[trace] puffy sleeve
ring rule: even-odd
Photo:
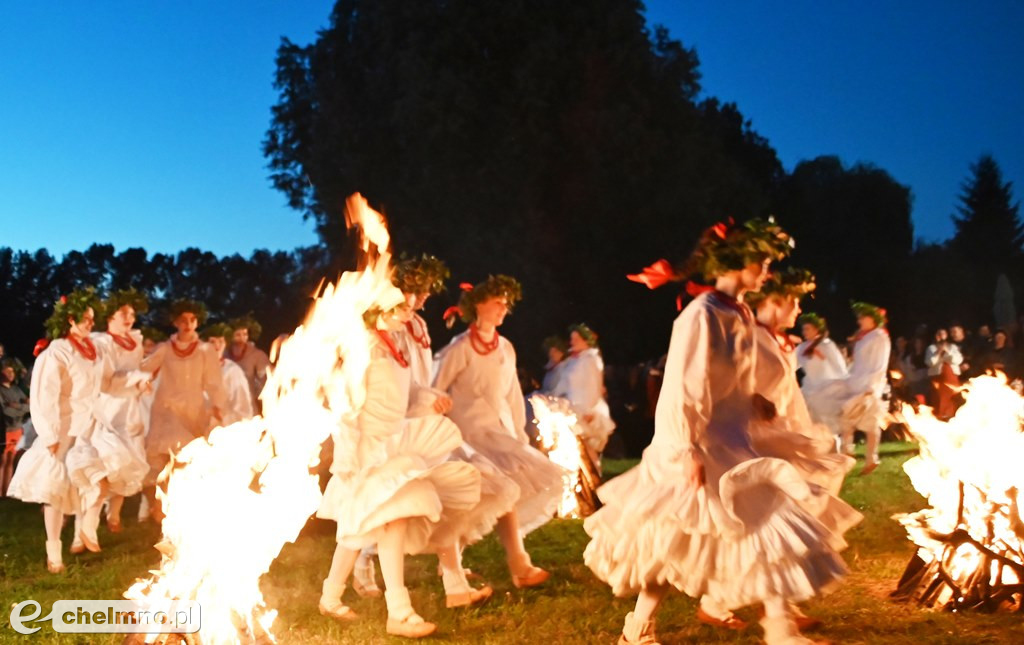
[[[31,417],[40,445],[48,447],[59,442],[61,435],[60,424],[62,399],[70,396],[70,377],[67,366],[53,350],[49,349],[40,354],[32,370],[30,406]]]
[[[675,321],[666,362],[662,387],[655,414],[656,434],[669,437],[676,443],[692,446],[703,445],[706,429],[709,423],[714,403],[711,387],[712,353],[717,345],[719,351],[724,351],[724,336],[720,325],[713,325],[710,312],[696,299]]]
[[[827,368],[828,378],[846,378],[848,370],[847,365],[842,354],[834,342],[828,342],[826,343],[821,343],[819,347],[822,351],[824,355]]]
[[[376,357],[369,363],[365,376],[366,394],[365,401],[358,415],[358,426],[360,433],[366,436],[379,437],[391,435],[400,431],[409,402],[402,391],[394,373],[394,369],[388,357]]]
[[[147,372],[154,373],[159,370],[169,349],[169,341],[165,341],[158,344],[150,355],[143,358],[140,369]]]
[[[602,397],[603,391],[603,368],[599,357],[594,352],[590,352],[579,358],[580,364],[575,367],[577,373],[572,381],[568,398],[578,408],[585,411],[590,411],[598,404]]]
[[[449,392],[452,385],[461,372],[465,370],[468,364],[468,356],[464,344],[457,337],[451,344],[439,353],[437,372],[434,379],[434,387],[445,392]]]
[[[853,393],[863,393],[877,389],[879,379],[884,379],[889,361],[890,347],[887,334],[880,333],[873,336],[870,340],[859,347],[849,376],[849,387]]]
[[[203,390],[208,396],[212,406],[223,412],[226,408],[227,398],[222,373],[217,354],[208,344],[202,344],[203,355],[202,376]]]

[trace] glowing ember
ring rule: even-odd
[[[582,430],[568,400],[534,393],[530,398],[541,446],[551,461],[563,467],[567,471],[563,476],[563,493],[558,509],[558,516],[564,518],[579,518],[590,514],[596,509],[597,501],[595,491],[600,482],[600,476],[595,466],[591,463],[581,438]]]
[[[909,539],[919,546],[916,559],[908,568],[895,595],[913,598],[926,605],[954,609],[972,608],[992,610],[1008,606],[1021,606],[1024,576],[1024,530],[1016,500],[1018,492],[1024,483],[1024,399],[1007,384],[1005,378],[981,377],[972,380],[964,389],[966,402],[949,422],[938,421],[926,407],[916,411],[907,404],[901,409],[910,431],[920,443],[920,454],[903,465],[915,489],[927,499],[931,507],[914,513],[894,516],[906,528]]]
[[[346,215],[351,225],[362,228],[363,269],[343,274],[336,285],[327,285],[300,327],[275,349],[276,361],[261,395],[264,416],[213,430],[208,439],[198,438],[183,448],[174,461],[179,467],[171,471],[166,494],[161,496],[165,512],[162,542],[156,546],[164,554],[159,568],[150,579],[137,581],[124,595],[147,608],[167,607],[175,599],[195,600],[202,604],[202,643],[241,643],[269,637],[276,612],[266,606],[258,584],[285,543],[294,541],[310,516],[317,510],[321,497],[316,468],[322,443],[359,409],[364,399],[363,378],[369,359],[369,335],[362,314],[376,305],[386,310],[403,299],[390,281],[388,232],[382,216],[369,208],[360,195],[348,199]]]

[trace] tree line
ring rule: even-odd
[[[277,332],[298,321],[318,278],[351,264],[352,249],[344,228],[344,197],[358,190],[388,216],[397,253],[433,253],[451,264],[454,283],[479,281],[494,272],[515,275],[524,285],[524,299],[502,330],[520,347],[520,361],[541,364],[540,339],[582,320],[601,332],[602,350],[613,363],[638,361],[664,353],[678,291],[650,292],[623,277],[661,257],[682,261],[702,229],[721,219],[774,215],[798,240],[793,262],[819,274],[819,293],[807,305],[831,318],[838,334],[852,327],[847,304],[853,298],[886,306],[897,329],[959,317],[967,324],[990,319],[996,276],[1005,273],[1020,297],[1022,229],[1012,191],[992,157],[980,156],[965,180],[953,240],[937,244],[914,243],[911,190],[878,166],[825,156],[804,161],[787,173],[770,143],[734,105],[702,93],[698,53],[660,26],[649,27],[638,0],[521,0],[489,4],[472,0],[339,0],[315,42],[300,45],[283,38],[277,54],[276,101],[263,145],[273,183],[302,217],[313,219],[322,244],[314,249],[218,258],[191,248],[172,258],[132,249],[116,255],[93,247],[70,262],[104,268],[102,278],[113,281],[122,257],[161,298],[180,293],[202,298],[227,315],[252,311]],[[37,281],[20,268],[17,287],[4,286],[7,302],[50,300],[77,273],[48,268],[69,262],[39,259],[55,276]],[[449,293],[427,315],[438,343],[449,338],[436,314],[458,296]],[[10,255],[9,263],[30,265],[40,253]],[[41,315],[38,303],[24,309],[27,323]]]

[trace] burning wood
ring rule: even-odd
[[[1024,528],[1016,498],[1024,479],[1024,434],[1021,429],[1024,418],[1024,399],[1000,378],[986,376],[973,379],[964,389],[965,403],[948,423],[939,421],[924,407],[917,410],[906,404],[901,410],[910,431],[920,443],[920,454],[903,465],[916,490],[928,499],[930,507],[914,513],[893,516],[906,528],[909,539],[919,547],[892,596],[901,599],[914,600],[926,606],[956,611],[970,609],[985,611],[1012,609],[1024,612]]]
[[[601,505],[595,492],[601,481],[600,470],[590,457],[576,416],[568,400],[561,398],[535,394],[530,397],[541,446],[551,460],[566,469],[567,474],[563,475],[563,494],[558,510],[558,516],[564,518],[581,518],[591,514]]]

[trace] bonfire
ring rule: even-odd
[[[914,600],[926,606],[956,611],[971,609],[983,611],[1024,610],[1024,530],[1017,499],[1024,480],[1024,399],[1000,377],[986,376],[973,379],[963,388],[964,404],[949,422],[938,421],[927,408],[901,407],[908,428],[920,445],[920,454],[903,465],[915,489],[928,500],[929,507],[916,512],[894,516],[904,526],[911,541],[919,547],[893,595],[898,598]]]
[[[202,632],[187,640],[212,644],[272,641],[276,611],[265,603],[258,583],[287,542],[293,542],[322,500],[316,471],[323,442],[356,414],[365,397],[363,376],[369,361],[369,335],[362,315],[374,306],[391,307],[395,292],[390,276],[389,234],[383,219],[357,194],[346,202],[348,223],[362,231],[360,270],[344,273],[336,284],[323,285],[304,323],[274,348],[274,363],[262,394],[263,416],[212,430],[207,438],[196,438],[175,455],[166,472],[166,492],[160,493],[165,514],[162,541],[156,546],[163,556],[159,568],[124,592],[125,597],[148,609],[163,609],[180,599],[201,603]],[[150,642],[169,638],[150,635]]]
[[[581,518],[591,514],[600,506],[595,492],[601,481],[599,468],[591,461],[581,435],[582,430],[568,400],[558,397],[536,394],[530,396],[539,442],[551,461],[564,468],[562,497],[557,512],[560,518]]]

